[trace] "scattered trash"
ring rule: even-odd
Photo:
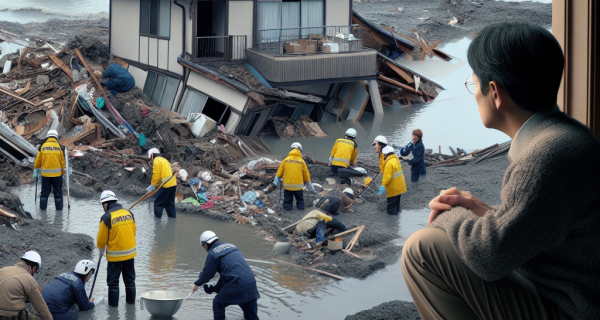
[[[130,172],[132,172],[137,168],[133,167],[124,167],[124,169]]]
[[[449,25],[453,25],[458,23],[459,22],[457,18],[456,17],[452,17],[454,18],[449,22],[448,23]]]

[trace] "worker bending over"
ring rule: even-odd
[[[257,288],[254,274],[250,267],[237,247],[234,244],[218,242],[219,239],[215,233],[211,231],[204,231],[200,237],[200,244],[208,253],[204,267],[193,287],[193,291],[198,290],[198,287],[203,285],[204,291],[208,294],[216,292],[217,294],[213,301],[213,314],[215,320],[221,320],[225,319],[225,308],[230,305],[239,305],[243,312],[245,320],[258,320],[257,309],[257,301],[260,297]],[[220,276],[216,285],[206,285],[218,272]]]
[[[126,302],[131,304],[135,303],[136,294],[134,258],[137,254],[135,237],[137,229],[133,214],[129,210],[123,209],[121,204],[117,203],[118,200],[115,194],[110,190],[106,190],[101,193],[100,201],[105,212],[101,219],[97,239],[97,246],[100,250],[106,247],[106,256],[108,263],[107,269],[108,303],[111,306],[118,306],[119,294],[119,280],[121,273],[123,276],[123,281],[125,285],[126,298]]]
[[[53,191],[56,210],[63,210],[63,201],[62,192],[63,184],[62,175],[66,173],[65,156],[58,142],[58,134],[56,130],[49,130],[46,139],[39,149],[34,165],[33,178],[37,179],[38,174],[41,170],[42,181],[42,185],[40,197],[40,209],[46,210],[49,196]]]
[[[148,150],[148,157],[152,160],[153,166],[153,172],[151,184],[147,189],[148,192],[154,191],[158,187],[160,186],[162,182],[166,181],[160,190],[158,190],[156,198],[154,202],[154,214],[156,218],[161,218],[164,210],[166,210],[168,217],[176,218],[175,203],[176,188],[177,186],[176,177],[173,175],[170,163],[164,157],[159,157],[160,151],[156,148],[152,148]]]
[[[25,303],[30,302],[43,320],[52,320],[53,318],[40,292],[38,284],[33,276],[39,269],[42,264],[41,257],[36,251],[27,251],[17,264],[0,269],[0,320],[15,320],[30,319],[32,317],[25,308]]]
[[[342,212],[348,212],[349,206],[353,203],[354,195],[354,191],[350,188],[345,188],[343,192],[336,189],[331,190],[324,195],[316,204],[315,207],[320,209],[332,215],[339,215],[338,210]]]
[[[302,157],[302,147],[300,143],[294,142],[291,146],[291,150],[286,158],[282,162],[276,174],[273,184],[277,186],[280,180],[283,180],[284,196],[283,208],[288,211],[291,211],[293,207],[293,199],[296,199],[297,209],[304,210],[304,201],[303,188],[305,184],[309,190],[318,194],[318,193],[310,181],[310,174],[307,166]]]
[[[379,190],[378,194],[382,195],[385,191],[387,198],[387,213],[391,215],[397,215],[401,210],[400,202],[401,198],[401,194],[407,191],[406,184],[401,165],[399,160],[392,147],[387,144],[387,139],[382,136],[378,136],[374,143],[376,151],[379,155],[380,172],[383,172],[382,184]],[[383,148],[381,146],[385,144]]]
[[[85,285],[91,278],[95,272],[96,268],[96,264],[90,260],[81,260],[76,265],[74,271],[63,273],[56,277],[43,289],[41,293],[54,319],[55,320],[74,320],[78,319],[77,310],[82,311],[92,310],[95,306],[93,302],[94,298],[88,298],[86,292]],[[73,307],[77,304],[77,308]]]
[[[365,175],[363,173],[353,169],[352,166],[356,166],[356,160],[358,152],[358,146],[355,140],[357,134],[355,129],[349,128],[346,132],[344,138],[335,141],[329,160],[329,164],[333,173],[340,176],[340,182],[343,184],[351,185],[351,181],[349,177]]]
[[[415,129],[412,133],[412,141],[405,146],[400,149],[400,156],[408,156],[412,151],[413,158],[408,161],[411,166],[411,181],[415,182],[419,180],[420,175],[426,175],[426,169],[424,159],[425,152],[425,148],[422,140],[423,132],[419,129]]]
[[[332,234],[336,234],[347,230],[346,226],[338,220],[327,215],[319,210],[313,210],[304,216],[300,222],[296,227],[295,231],[297,235],[304,236],[311,238],[316,238],[317,243],[325,240],[325,233],[326,229],[333,229]]]

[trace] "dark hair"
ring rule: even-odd
[[[20,259],[24,262],[29,266],[32,268],[35,267],[39,270],[39,264],[35,262],[30,261],[25,259]],[[37,273],[37,270],[36,271]]]
[[[551,108],[556,102],[559,87],[565,62],[561,47],[555,37],[544,28],[526,23],[502,23],[485,27],[475,38],[471,43],[468,49],[468,61],[475,74],[479,79],[482,94],[487,95],[489,89],[488,85],[490,81],[494,81],[501,87],[506,90],[515,103],[521,108],[531,112],[535,112]]]

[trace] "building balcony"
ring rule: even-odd
[[[245,52],[247,46],[246,41],[246,35],[230,35],[228,36],[220,36],[198,37],[196,39],[196,55],[194,58],[197,63],[232,61],[246,59]]]
[[[251,48],[246,50],[246,59],[267,81],[276,86],[337,82],[373,79],[377,73],[377,51],[362,47],[362,42],[360,36],[360,25],[348,25],[346,26],[332,26],[301,28],[294,28],[259,30],[257,39]]]

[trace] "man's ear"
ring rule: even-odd
[[[502,105],[503,99],[503,97],[506,92],[499,86],[497,84],[495,81],[490,81],[489,85],[490,97],[490,98],[494,100],[494,102],[496,109],[500,109]]]

